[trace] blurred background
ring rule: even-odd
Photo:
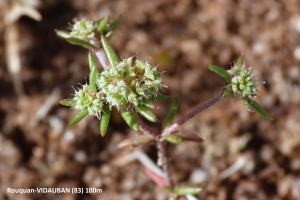
[[[166,189],[158,187],[147,176],[141,163],[137,161],[129,162],[119,162],[120,158],[128,156],[137,150],[144,151],[152,160],[157,161],[156,148],[152,145],[122,149],[117,148],[118,143],[139,134],[132,132],[124,122],[116,110],[114,110],[107,135],[103,139],[99,133],[99,120],[94,117],[88,117],[72,128],[66,125],[78,112],[61,106],[59,100],[72,97],[73,89],[87,82],[89,71],[87,64],[87,50],[70,44],[56,36],[54,29],[66,30],[75,18],[98,19],[109,15],[113,19],[122,14],[123,20],[120,27],[111,40],[120,58],[126,58],[133,55],[145,60],[163,72],[163,81],[168,86],[162,93],[171,97],[167,101],[158,103],[155,112],[161,121],[166,113],[168,107],[175,97],[180,101],[180,107],[176,120],[188,113],[191,109],[216,95],[225,83],[223,79],[208,70],[208,65],[213,64],[229,69],[234,61],[241,55],[245,57],[247,67],[251,67],[258,84],[259,94],[256,100],[271,114],[272,120],[267,120],[255,112],[246,111],[240,99],[226,99],[192,119],[181,128],[181,132],[197,134],[205,140],[200,144],[185,142],[178,145],[168,145],[168,149],[173,177],[180,186],[194,186],[204,188],[198,199],[258,199],[263,200],[300,199],[300,4],[298,0],[266,0],[262,1],[250,0],[231,1],[217,0],[89,0],[83,1],[61,0],[0,0],[0,199],[85,199],[168,199],[168,193]],[[64,187],[102,188],[102,192],[81,195],[71,194],[8,194],[6,188],[41,188],[51,188]],[[160,129],[160,123],[150,124],[153,128]]]

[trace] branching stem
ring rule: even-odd
[[[140,131],[147,135],[151,138],[155,140],[156,140],[159,135],[159,133],[151,128],[142,121],[142,120],[137,113],[134,112],[136,118],[138,122]]]
[[[174,123],[164,130],[162,134],[162,137],[166,136],[170,134],[176,130],[182,125],[189,120],[201,112],[215,104],[221,100],[222,100],[225,89],[223,89],[219,94],[205,103],[197,107],[196,108],[181,119],[178,121]]]

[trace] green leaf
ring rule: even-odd
[[[109,17],[106,17],[102,19],[99,24],[97,28],[97,31],[101,32],[99,33],[103,33],[103,32],[107,25],[110,19]]]
[[[115,31],[119,26],[122,20],[122,18],[120,15],[119,17],[115,19],[112,23],[109,28],[110,31]]]
[[[178,144],[182,142],[182,139],[181,138],[174,135],[168,135],[164,137],[164,139],[173,144]]]
[[[88,62],[90,70],[91,72],[92,70],[92,69],[97,67],[96,62],[92,55],[89,53],[88,56]]]
[[[239,57],[236,63],[236,66],[241,67],[244,63],[244,59],[241,57]]]
[[[149,99],[155,101],[164,101],[168,99],[168,96],[158,94],[156,95],[149,96]]]
[[[157,120],[157,119],[154,113],[146,106],[142,105],[139,105],[135,107],[137,111],[147,119],[152,122],[156,122]]]
[[[230,82],[231,81],[231,77],[229,73],[227,71],[220,67],[214,65],[210,65],[208,68],[212,71],[223,77],[227,82]]]
[[[244,98],[244,102],[246,107],[248,103],[248,105],[249,105],[261,114],[264,118],[269,119],[271,119],[269,115],[257,102],[253,100],[248,98]]]
[[[87,116],[89,112],[88,113],[88,109],[85,109],[83,110],[74,118],[70,121],[68,125],[71,126],[75,125],[76,124],[82,120],[83,118]]]
[[[163,122],[163,126],[162,127],[164,128],[170,125],[171,125],[172,122],[178,110],[179,104],[178,100],[174,100],[171,105],[165,118]]]
[[[67,39],[70,37],[70,33],[66,31],[56,30],[55,31],[57,35],[58,36],[62,38]]]
[[[95,93],[97,90],[96,86],[97,74],[97,68],[94,67],[90,73],[89,78],[89,84],[91,91]]]
[[[78,45],[82,46],[86,48],[96,48],[95,46],[88,42],[84,40],[82,40],[78,38],[67,38],[67,41],[71,43],[72,44]]]
[[[107,130],[109,123],[111,112],[111,110],[108,104],[106,104],[103,108],[103,112],[101,113],[103,113],[101,117],[100,130],[101,136],[104,137],[107,131]]]
[[[97,91],[96,84],[97,79],[100,77],[100,74],[98,69],[96,65],[96,61],[94,59],[91,55],[90,53],[88,57],[89,66],[91,71],[90,70],[89,81],[89,85],[92,91],[92,92],[96,92]]]
[[[119,26],[122,20],[122,17],[121,16],[119,17],[113,21],[111,25],[109,27],[108,26],[106,30],[107,32],[105,36],[106,36],[108,40],[112,37],[113,34]]]
[[[112,36],[114,32],[115,31],[109,31],[109,32],[105,34],[105,37],[109,40]]]
[[[129,126],[129,127],[135,131],[138,131],[139,129],[138,121],[137,120],[133,112],[129,110],[122,110],[121,113],[121,115],[126,122]]]
[[[174,189],[174,191],[172,192],[178,195],[182,196],[190,194],[191,195],[195,195],[199,194],[202,190],[201,188],[185,187],[183,187],[179,188]]]
[[[64,99],[59,102],[61,105],[62,105],[70,107],[74,107],[76,104],[76,100],[70,99]]]
[[[147,106],[148,108],[153,109],[155,107],[152,102],[146,99],[143,99],[143,105]]]
[[[102,35],[101,38],[101,42],[106,55],[108,60],[110,64],[111,65],[115,67],[120,63],[118,62],[120,62],[118,57],[115,51],[111,45],[110,44],[106,37]]]

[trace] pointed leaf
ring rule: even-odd
[[[208,68],[212,71],[223,77],[227,82],[230,82],[231,81],[231,77],[229,73],[227,71],[220,67],[214,65],[210,65]]]
[[[96,87],[97,73],[97,72],[99,73],[97,69],[97,68],[94,67],[91,71],[89,77],[89,84],[91,91],[95,93],[97,89]]]
[[[100,76],[99,70],[98,69],[96,65],[96,61],[94,59],[91,55],[90,53],[88,57],[89,66],[91,71],[90,70],[89,81],[89,85],[93,93],[97,92],[96,83],[96,82]]]
[[[98,31],[101,33],[103,33],[103,32],[107,25],[110,19],[109,17],[106,17],[102,19],[99,24],[97,30]]]
[[[129,110],[123,110],[122,109],[121,114],[123,118],[129,126],[131,128],[135,131],[138,131],[139,129],[138,121],[137,120],[133,112]]]
[[[115,31],[119,26],[122,20],[122,18],[120,15],[119,17],[115,19],[112,23],[109,28],[111,32],[112,31]]]
[[[164,139],[173,144],[178,144],[182,142],[182,139],[181,138],[174,135],[168,135],[164,137]]]
[[[240,56],[236,63],[236,66],[241,67],[244,63],[244,59],[241,57]]]
[[[101,113],[103,113],[101,118],[100,129],[101,136],[104,137],[107,131],[107,130],[109,123],[111,112],[111,110],[108,104],[106,104],[103,108],[103,112]]]
[[[114,32],[115,31],[109,31],[109,32],[105,34],[105,37],[109,40],[112,36]]]
[[[251,99],[247,98],[248,99],[244,99],[245,103],[249,104],[250,106],[260,113],[263,117],[267,119],[271,119],[268,113],[255,101]]]
[[[87,116],[89,112],[88,113],[88,109],[85,109],[83,110],[74,118],[70,121],[68,125],[71,126],[75,125],[76,124],[82,120],[83,118]]]
[[[148,108],[153,109],[155,107],[152,102],[146,99],[143,100],[143,105],[147,106]]]
[[[169,109],[165,119],[164,120],[163,125],[162,127],[164,128],[170,125],[172,122],[178,110],[179,104],[178,100],[174,100],[171,105]]]
[[[70,99],[64,99],[59,102],[61,105],[62,105],[70,107],[74,107],[76,104],[76,100]]]
[[[96,48],[95,46],[88,42],[84,40],[82,40],[78,38],[67,38],[67,41],[71,43],[72,44],[78,45],[82,46],[86,48]]]
[[[55,31],[57,35],[58,36],[62,38],[67,39],[70,37],[70,33],[66,31],[59,30],[55,30]]]
[[[119,59],[115,51],[111,45],[110,44],[106,37],[102,35],[101,38],[101,42],[106,55],[108,60],[110,64],[111,65],[116,67],[118,65],[119,61]]]
[[[156,122],[157,120],[156,116],[155,115],[147,106],[143,105],[139,105],[135,107],[137,111],[147,119],[152,122]]]
[[[155,95],[149,96],[150,101],[151,100],[156,101],[164,101],[168,99],[168,96],[157,94],[159,95],[157,95],[153,96]]]
[[[202,190],[201,188],[185,187],[183,187],[179,188],[174,189],[174,191],[173,192],[178,195],[182,196],[190,194],[191,195],[195,195],[199,194]]]
[[[182,134],[174,132],[174,133],[171,134],[173,135],[180,138],[183,141],[188,141],[199,142],[203,142],[204,140],[202,138],[195,134],[191,133],[186,133]]]
[[[96,62],[93,56],[89,53],[88,56],[88,62],[90,71],[92,71],[93,68],[97,68]]]
[[[117,146],[119,148],[129,147],[136,146],[140,145],[147,144],[153,141],[153,139],[145,135],[140,135],[142,136],[137,136],[133,138],[127,139],[120,142]]]
[[[113,34],[119,26],[122,20],[122,17],[121,16],[119,17],[113,21],[111,25],[107,28],[107,34],[104,36],[106,36],[108,40],[112,37]]]

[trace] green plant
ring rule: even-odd
[[[74,119],[69,122],[70,126],[74,125],[89,115],[97,116],[100,121],[100,134],[105,137],[110,118],[111,110],[114,106],[120,111],[121,115],[129,126],[135,131],[140,131],[149,137],[146,138],[141,136],[122,142],[119,146],[123,147],[128,146],[145,144],[151,142],[157,143],[158,151],[159,163],[162,167],[166,176],[165,178],[166,184],[160,184],[166,186],[175,198],[179,196],[198,194],[201,190],[200,188],[179,188],[174,184],[169,167],[165,146],[165,141],[177,144],[183,141],[203,142],[201,138],[194,134],[178,134],[176,131],[180,126],[196,115],[220,101],[227,98],[240,98],[243,100],[246,110],[256,110],[264,117],[268,119],[271,118],[258,103],[253,100],[257,94],[256,84],[250,70],[246,68],[243,58],[239,58],[232,68],[227,71],[217,66],[211,65],[209,69],[224,78],[226,83],[218,95],[196,108],[181,119],[173,124],[172,122],[178,108],[178,102],[174,101],[170,107],[169,111],[164,119],[163,128],[160,132],[154,130],[143,122],[140,115],[152,122],[156,122],[157,118],[151,109],[154,109],[153,101],[158,101],[167,100],[166,96],[160,94],[160,90],[164,85],[160,74],[156,67],[152,67],[149,63],[132,57],[120,61],[109,40],[120,24],[122,18],[118,18],[109,24],[110,19],[108,17],[95,21],[81,20],[75,21],[70,33],[62,31],[57,31],[58,35],[66,39],[68,42],[88,48],[90,52],[88,58],[90,72],[89,79],[89,83],[76,90],[73,98],[60,101],[62,105],[69,106],[80,111]],[[95,58],[99,61],[102,66],[103,70],[99,71]]]

